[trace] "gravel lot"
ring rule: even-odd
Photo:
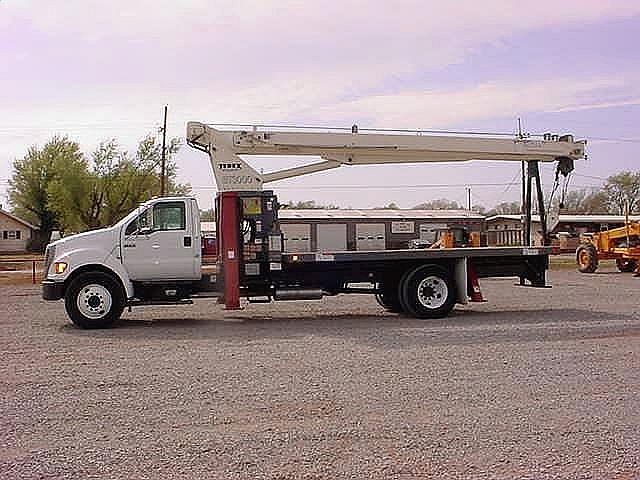
[[[40,301],[38,288],[29,285],[0,287],[1,410],[0,415],[0,478],[191,478],[461,478],[532,479],[557,478],[640,479],[640,317],[638,306],[640,279],[608,269],[586,276],[566,268],[550,272],[553,289],[517,288],[513,279],[484,280],[482,286],[489,303],[458,308],[450,318],[440,321],[418,321],[384,313],[370,296],[343,296],[322,301],[252,305],[240,312],[226,312],[206,300],[191,306],[133,310],[117,329],[82,332],[67,321],[62,304]]]

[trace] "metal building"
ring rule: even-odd
[[[356,250],[377,250],[410,248],[411,242],[417,240],[427,244],[435,240],[437,230],[454,226],[464,226],[470,231],[482,231],[484,216],[465,210],[398,210],[386,209],[340,210],[310,209],[301,210],[293,209],[281,209],[279,213],[280,227],[284,235],[286,251],[293,252]]]

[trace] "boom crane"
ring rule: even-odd
[[[540,177],[539,162],[558,162],[558,169],[566,176],[573,168],[573,160],[584,158],[586,141],[575,141],[572,135],[546,135],[543,140],[524,138],[520,135],[511,139],[485,136],[435,135],[425,135],[418,131],[407,133],[369,133],[354,126],[350,132],[338,131],[314,132],[291,128],[286,131],[260,130],[254,126],[239,130],[222,130],[214,126],[198,122],[188,122],[187,127],[187,141],[189,145],[209,154],[211,165],[219,192],[240,191],[260,191],[267,183],[344,166],[433,162],[460,162],[474,160],[487,160],[527,162],[527,183],[525,189],[525,239],[531,244],[531,213],[532,180],[535,179],[538,207],[542,222],[543,238],[547,238],[546,225],[546,214]],[[315,156],[320,157],[322,161],[298,167],[260,174],[239,155]]]
[[[419,318],[439,318],[447,315],[456,304],[482,300],[478,279],[492,277],[518,277],[522,286],[545,287],[550,247],[532,247],[530,232],[532,181],[536,180],[538,207],[545,233],[544,204],[539,171],[539,162],[558,162],[557,174],[569,175],[575,160],[584,157],[585,142],[566,136],[547,135],[540,141],[518,136],[512,139],[485,136],[427,135],[423,132],[358,130],[356,126],[349,130],[257,126],[230,130],[192,121],[187,126],[187,143],[209,155],[218,189],[216,208],[218,256],[215,270],[202,263],[199,209],[195,197],[162,197],[148,200],[111,227],[77,235],[49,244],[45,255],[43,299],[53,301],[63,299],[71,321],[84,328],[103,328],[113,325],[126,307],[164,304],[181,305],[197,299],[215,298],[228,309],[239,309],[241,296],[252,302],[319,299],[337,294],[373,294],[386,310]],[[278,197],[262,187],[275,181],[344,166],[430,162],[461,162],[470,160],[524,161],[528,163],[525,202],[527,246],[425,249],[385,248],[357,242],[371,231],[371,222],[332,225],[340,234],[339,242],[319,243],[320,225],[307,223],[310,241],[302,252],[287,249],[287,237],[278,218]],[[299,167],[259,173],[245,161],[244,155],[290,155],[315,156],[321,159]],[[414,233],[427,223],[411,222]],[[396,233],[389,224],[391,237]]]
[[[551,162],[560,160],[571,161],[584,157],[585,141],[575,141],[571,135],[557,136],[557,140],[533,140],[516,137],[512,139],[462,136],[426,135],[419,134],[366,133],[354,126],[351,133],[337,132],[279,131],[260,130],[256,127],[240,130],[221,130],[200,122],[189,122],[187,126],[187,140],[188,144],[209,154],[215,178],[219,191],[233,191],[237,190],[258,191],[267,183],[335,168],[345,165],[361,165],[436,162],[456,162],[474,160],[533,161]],[[299,167],[263,174],[258,172],[245,162],[239,155],[318,156],[323,161]]]
[[[262,192],[263,186],[271,182],[345,166],[431,162],[461,162],[473,160],[527,161],[527,172],[524,239],[531,246],[532,182],[535,178],[539,213],[541,217],[543,239],[547,240],[545,207],[539,168],[539,162],[557,162],[559,173],[566,175],[573,170],[573,161],[584,157],[586,141],[575,141],[572,135],[556,136],[547,135],[541,140],[533,140],[519,135],[512,139],[485,136],[425,135],[421,132],[360,130],[354,125],[350,131],[314,131],[310,128],[290,127],[274,131],[268,126],[251,126],[237,130],[224,130],[216,126],[198,122],[189,122],[187,126],[188,145],[208,153],[219,193],[216,200],[220,256],[220,271],[223,275],[224,299],[227,308],[239,308],[239,293],[241,289],[243,267],[247,291],[256,291],[249,283],[258,278],[259,272],[280,268],[281,262],[262,262],[262,266],[242,264],[240,258],[257,259],[253,242],[263,245],[259,250],[276,245],[280,235],[277,224],[277,200],[271,191]],[[293,168],[277,170],[267,173],[259,173],[243,159],[244,155],[297,156],[318,156],[320,161]],[[397,307],[401,302],[403,311],[415,310],[410,299],[399,300],[402,295],[392,285],[400,281],[402,291],[411,291],[409,273],[404,281],[387,272],[376,291]],[[500,274],[518,268],[521,285],[528,278],[534,286],[543,286],[546,258],[537,261],[536,268],[522,267],[521,258],[517,256],[512,260],[518,265],[503,268]],[[316,284],[324,286],[322,291],[343,292],[351,291],[344,281],[333,287],[324,267],[312,274],[310,269],[305,275],[317,275]],[[297,258],[283,260],[282,266],[297,272],[284,275],[272,272],[271,278],[281,277],[280,284],[288,296],[293,295],[287,283],[303,273],[294,266]],[[457,290],[461,293],[461,301],[466,301],[464,273],[459,279]],[[257,234],[257,224],[262,229],[269,224],[270,233]],[[292,286],[309,284],[309,280],[300,277]],[[435,314],[427,307],[423,314],[428,316]],[[241,239],[238,225],[242,225],[242,234],[249,237]],[[396,255],[398,259],[409,259],[406,255]],[[343,255],[345,261],[360,261],[353,259]],[[310,295],[308,288],[301,295]],[[449,275],[454,267],[449,263]],[[353,278],[353,272],[343,276]],[[273,294],[276,299],[284,293]],[[245,245],[239,253],[238,245]],[[378,274],[370,272],[370,279]],[[475,271],[472,264],[469,271]]]

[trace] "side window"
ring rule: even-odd
[[[139,215],[128,224],[125,231],[125,235],[132,235],[134,234],[143,228],[147,228],[151,226],[151,221],[150,217],[151,209],[147,209]]]
[[[168,202],[156,204],[153,209],[153,229],[162,231],[173,230],[184,230],[186,227],[186,223],[185,206],[184,202]]]

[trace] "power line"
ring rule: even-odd
[[[0,129],[0,133],[9,133],[31,131],[69,129],[107,129],[118,128],[122,125],[152,127],[158,126],[156,122],[131,120],[122,119],[105,122],[57,123],[53,128],[49,126],[35,126],[31,125],[19,126],[4,126]],[[471,135],[516,137],[517,133],[511,132],[479,131],[468,130],[426,129],[358,128],[358,131],[363,132],[428,134]],[[322,125],[263,124],[237,123],[207,123],[207,125],[218,127],[247,128],[269,128],[315,130],[327,130],[351,132],[353,127],[341,127]],[[640,138],[583,136],[588,140],[628,143],[640,143]],[[538,138],[543,137],[544,133],[530,133],[526,136]]]
[[[572,173],[572,175],[581,177],[586,178],[595,179],[599,180],[606,181],[609,179],[607,178],[597,176],[582,174],[576,173]]]
[[[624,143],[640,143],[640,138],[622,138],[602,137],[588,137],[588,140],[601,141],[617,142]]]
[[[464,184],[420,184],[412,185],[335,185],[291,186],[278,186],[268,187],[277,190],[341,190],[345,189],[366,190],[373,190],[378,189],[383,190],[412,189],[460,189],[466,187],[495,187],[508,186],[508,183],[485,183],[473,184],[466,183]],[[217,191],[217,186],[190,186],[192,190],[199,191]],[[576,188],[591,188],[595,185],[572,185]]]

